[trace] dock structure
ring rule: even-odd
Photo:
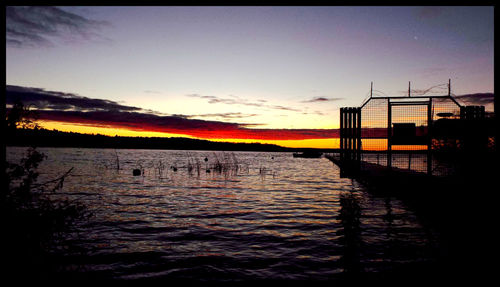
[[[450,81],[448,81],[448,95],[412,95],[410,86],[407,97],[373,96],[373,84],[371,90],[370,97],[359,107],[340,108],[340,148],[338,152],[324,155],[340,168],[340,176],[353,179],[365,186],[372,195],[384,197],[389,203],[392,198],[397,198],[414,211],[420,222],[431,230],[437,230],[437,240],[445,247],[441,259],[449,274],[456,274],[457,270],[463,273],[474,274],[471,278],[481,278],[492,271],[480,254],[488,254],[496,243],[489,238],[494,238],[496,202],[491,200],[491,196],[498,188],[498,176],[500,169],[496,142],[499,124],[495,113],[486,113],[484,106],[464,106],[457,102],[451,94]],[[498,105],[495,96],[495,112]]]
[[[464,106],[455,100],[451,93],[451,81],[448,81],[448,95],[436,95],[423,93],[413,96],[410,82],[407,96],[401,96],[373,95],[373,83],[371,84],[370,97],[362,103],[361,107],[344,107],[340,109],[340,149],[338,154],[332,154],[327,156],[341,168],[341,177],[347,177],[362,171],[383,169],[392,174],[395,172],[409,174],[444,176],[454,174],[457,170],[457,157],[451,154],[477,152],[485,150],[488,145],[488,135],[484,127],[485,111],[484,106]]]
[[[349,108],[340,108],[340,148],[339,163],[345,168],[341,171],[349,173],[350,171],[359,169],[359,164],[361,160],[361,108],[357,107],[353,107]]]

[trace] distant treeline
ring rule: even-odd
[[[6,146],[26,146],[49,147],[70,147],[93,148],[139,149],[163,149],[186,150],[212,150],[235,151],[268,151],[281,152],[303,150],[308,149],[300,149],[288,148],[270,144],[216,142],[204,140],[185,138],[142,137],[135,137],[109,136],[97,134],[86,134],[70,132],[63,132],[55,130],[39,129],[16,129],[15,133],[7,135],[6,142]]]

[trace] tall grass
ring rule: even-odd
[[[207,166],[209,170],[217,173],[225,175],[227,177],[234,176],[238,175],[240,171],[244,171],[248,172],[248,165],[245,165],[239,162],[237,158],[234,153],[224,153],[226,152],[217,153],[213,152],[213,162]]]
[[[187,155],[188,161],[187,168],[189,175],[193,176],[195,172],[198,178],[199,176],[200,178],[201,168],[201,164],[200,160],[196,157],[195,158],[192,154],[188,153]]]
[[[116,150],[117,149],[115,149],[116,169],[118,171],[120,170],[120,166],[118,154]]]
[[[166,168],[166,165],[161,159],[153,163],[153,164],[155,170],[155,174],[157,174],[157,175],[160,180],[164,179],[164,172]]]
[[[226,178],[238,175],[242,173],[249,173],[249,168],[247,164],[240,162],[234,153],[218,152],[213,152],[211,156],[205,156],[203,160],[188,152],[186,156],[187,160],[187,171],[190,176],[195,176],[200,177],[202,170],[204,169],[206,174],[223,174]],[[202,162],[205,162],[204,167]]]
[[[275,179],[278,174],[279,173],[275,170],[270,169],[262,166],[260,166],[259,169],[259,174],[262,180],[264,180],[266,176],[270,175],[271,176]]]
[[[138,169],[143,177],[153,176],[161,180],[165,179],[169,177],[169,172],[174,173],[186,169],[189,176],[201,177],[203,170],[207,174],[223,174],[226,178],[239,175],[245,173],[249,173],[249,165],[240,161],[234,152],[223,152],[214,152],[209,156],[200,157],[196,154],[187,152],[185,158],[187,161],[186,165],[178,165],[178,160],[172,163],[165,159],[144,160],[138,159],[132,165],[133,169]],[[115,149],[114,155],[96,166],[108,170],[116,170],[118,171],[124,168],[120,164],[120,159]]]

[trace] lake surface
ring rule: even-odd
[[[415,214],[399,200],[372,196],[364,187],[349,179],[339,177],[339,168],[326,159],[293,158],[291,153],[134,150],[61,148],[37,148],[48,157],[40,166],[40,182],[57,177],[73,167],[58,195],[81,201],[93,213],[89,220],[79,223],[66,235],[63,243],[52,251],[56,259],[50,271],[56,274],[69,274],[97,278],[130,279],[185,279],[225,281],[272,279],[324,281],[334,279],[349,273],[383,273],[414,264],[434,263],[439,245],[433,232],[420,224]],[[26,148],[7,147],[7,160],[15,161],[25,153]],[[143,169],[143,176],[132,176],[132,169]]]

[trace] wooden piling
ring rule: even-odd
[[[432,175],[432,98],[430,98],[428,103],[427,110],[427,173],[428,175]]]
[[[359,169],[361,157],[361,108],[355,108],[350,107],[346,108],[341,108],[340,113],[340,162],[342,166],[341,174],[344,175],[346,170],[349,173],[354,172]]]

